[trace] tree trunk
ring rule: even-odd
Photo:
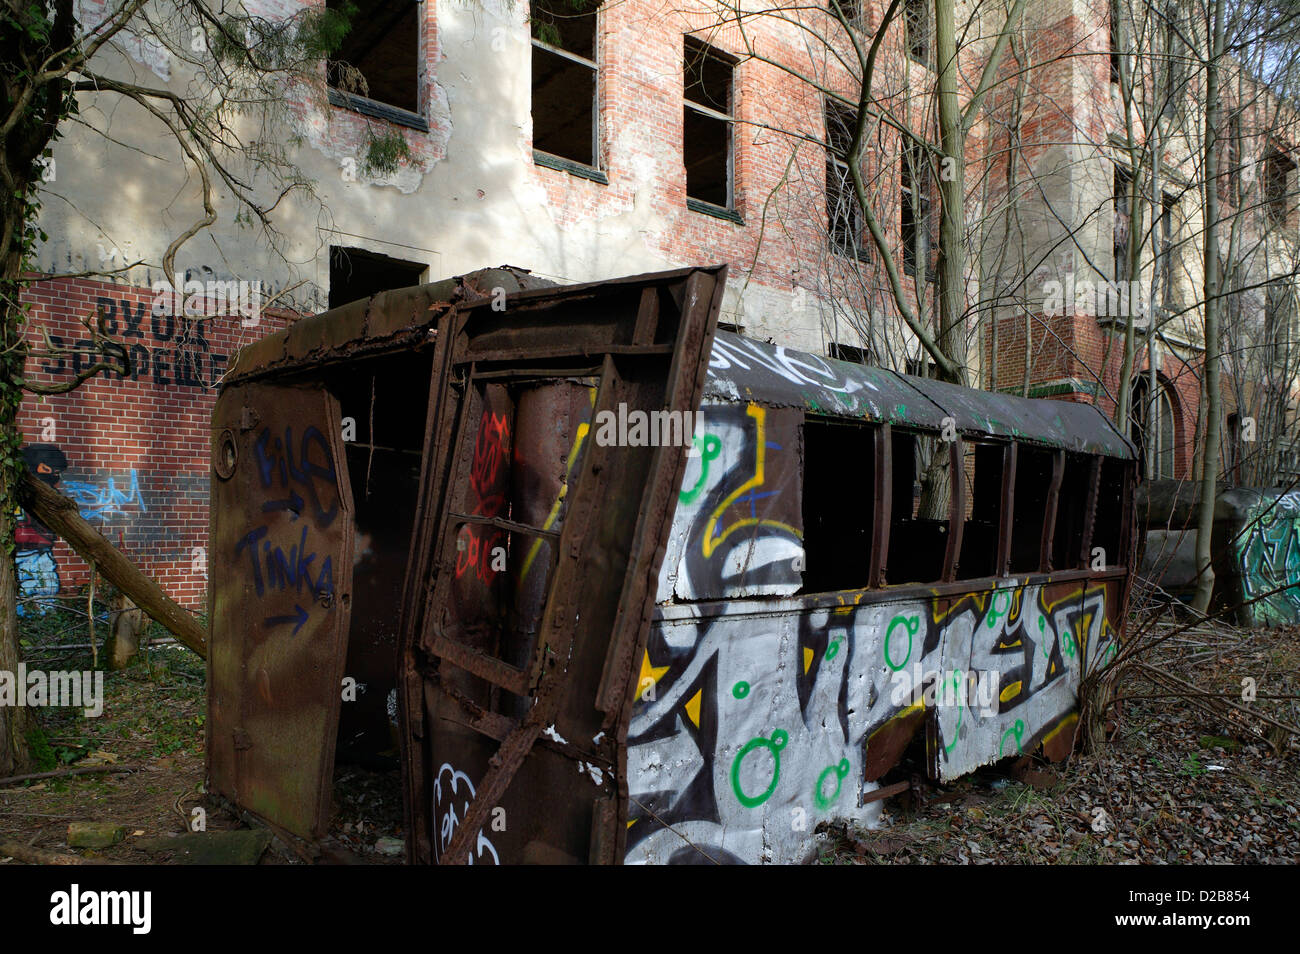
[[[1211,548],[1219,459],[1220,433],[1220,363],[1219,316],[1221,288],[1217,241],[1218,192],[1217,134],[1220,116],[1219,66],[1224,46],[1224,0],[1215,0],[1210,27],[1210,51],[1206,74],[1206,117],[1203,188],[1206,226],[1204,244],[1204,331],[1205,359],[1203,401],[1206,424],[1198,507],[1196,557],[1199,573],[1193,608],[1203,613],[1209,609],[1215,578],[1211,560]]]
[[[17,497],[17,483],[27,468],[21,454],[22,438],[17,425],[17,417],[22,401],[21,381],[25,365],[26,349],[23,336],[24,316],[20,308],[22,256],[20,239],[24,225],[21,195],[25,193],[25,181],[19,198],[0,195],[0,221],[17,230],[9,239],[0,258],[0,671],[16,674],[20,656],[17,609],[18,589],[15,540]],[[26,735],[32,722],[26,706],[0,706],[0,777],[24,770],[31,764]],[[0,180],[18,178],[6,169],[0,169]]]
[[[958,99],[954,0],[935,0],[935,34],[938,122],[943,159],[938,177],[941,200],[937,297],[940,347],[955,367],[955,373],[946,373],[940,368],[940,377],[959,385],[968,386],[967,347],[964,319],[965,308],[964,199],[964,120]]]
[[[111,625],[111,633],[105,647],[105,658],[109,670],[119,670],[125,668],[138,653],[141,636],[147,625],[148,617],[135,604],[127,594],[120,592],[113,599],[112,604],[114,608]]]
[[[935,0],[935,58],[938,119],[942,156],[937,175],[941,212],[939,231],[936,306],[939,348],[952,361],[953,371],[938,370],[939,378],[965,387],[968,383],[966,328],[964,324],[965,303],[964,204],[964,135],[963,118],[957,93],[956,41],[953,0]],[[921,478],[922,489],[917,516],[925,519],[946,520],[949,516],[952,482],[950,456],[946,441],[935,441],[929,464]],[[928,253],[924,261],[918,256],[918,275],[928,268]]]
[[[206,631],[192,615],[169,598],[153,580],[146,576],[79,514],[75,503],[27,474],[20,489],[20,498],[27,508],[52,530],[57,533],[80,555],[93,564],[101,575],[127,595],[152,618],[162,624],[185,645],[205,659],[207,650]]]
[[[12,502],[14,498],[10,484],[11,469],[0,464],[0,672],[16,674],[20,660],[18,634],[16,564],[13,550],[15,521]],[[26,735],[29,726],[26,706],[0,706],[0,776],[12,775],[28,767],[30,761]],[[12,427],[12,423],[0,426]]]

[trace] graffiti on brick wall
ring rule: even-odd
[[[68,466],[66,454],[58,447],[51,444],[33,444],[25,446],[23,454],[30,471],[74,501],[82,518],[97,524],[120,523],[123,519],[146,513],[148,508],[140,486],[140,476],[134,468],[113,472],[107,470],[83,477],[75,477],[64,473]]]
[[[23,450],[25,462],[31,473],[75,502],[82,517],[93,524],[103,527],[129,526],[148,509],[136,469],[113,473],[107,471],[83,477],[67,475],[68,461],[65,451],[53,444],[38,443],[26,445]],[[16,555],[20,595],[43,613],[45,607],[40,598],[57,596],[62,585],[54,552],[56,538],[53,532],[31,516],[19,509],[16,531],[17,551]]]
[[[62,586],[54,554],[55,534],[37,519],[19,508],[16,513],[15,537],[16,549],[15,553],[20,615],[25,615],[29,607],[43,614],[47,606],[41,598],[57,596]],[[32,474],[51,487],[57,487],[68,462],[65,454],[56,445],[36,444],[23,447],[24,462]]]
[[[89,480],[65,480],[60,489],[77,504],[81,517],[93,523],[104,523],[129,514],[145,513],[148,509],[140,489],[137,470],[131,469],[123,476],[105,475]]]
[[[632,799],[626,859],[630,864],[717,861],[796,863],[808,852],[811,832],[820,821],[846,820],[868,825],[879,812],[879,802],[862,802],[925,720],[934,720],[939,778],[950,779],[1010,754],[1073,744],[1077,687],[1082,674],[1108,661],[1116,647],[1104,586],[1014,585],[966,597],[860,604],[861,591],[841,595],[845,605],[829,607],[791,599],[715,603],[705,617],[698,605],[664,606],[649,638],[629,733],[628,773]],[[994,683],[977,686],[976,673]]]
[[[131,380],[150,380],[154,386],[175,386],[195,388],[213,388],[225,372],[230,356],[216,353],[204,333],[204,320],[165,313],[155,314],[148,301],[96,297],[97,320],[104,333],[118,340],[126,347],[131,359]],[[56,347],[69,349],[74,353],[45,360],[40,365],[41,370],[56,376],[77,374],[95,361],[96,348],[89,338],[69,341],[52,334],[50,339]],[[121,380],[126,376],[115,372],[107,376],[106,380]]]
[[[1300,586],[1286,586],[1300,581],[1300,493],[1288,493],[1260,502],[1247,512],[1244,531],[1237,545],[1237,555],[1241,577],[1245,607],[1255,625],[1273,625],[1300,621]]]

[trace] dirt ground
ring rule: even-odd
[[[46,779],[0,787],[0,844],[15,844],[61,856],[72,854],[88,859],[127,863],[180,863],[183,852],[166,848],[165,836],[184,835],[195,822],[198,808],[206,831],[233,831],[245,828],[240,819],[204,793],[204,728],[206,708],[204,663],[186,649],[173,645],[148,648],[126,671],[105,673],[103,713],[98,718],[84,718],[79,709],[41,709],[39,729],[30,737],[38,763],[31,772],[97,766],[130,771]],[[325,860],[341,863],[398,863],[402,862],[402,795],[396,773],[383,773],[342,765],[336,772],[336,803]],[[41,631],[54,628],[54,620],[31,621],[36,635],[28,652],[28,666],[59,670],[91,668],[92,660],[87,650],[51,655],[40,640]],[[124,840],[100,851],[68,848],[68,825],[73,822],[111,823],[124,829]],[[276,841],[261,856],[261,864],[294,863],[300,861]],[[0,850],[0,864],[19,863]]]
[[[1239,698],[1243,678],[1253,679],[1260,699],[1234,708],[1190,697],[1172,698],[1139,668],[1119,686],[1125,700],[1110,742],[1063,765],[1005,762],[943,787],[913,773],[911,791],[885,802],[885,825],[876,831],[824,829],[818,861],[829,864],[965,863],[1250,863],[1300,863],[1300,747],[1295,736],[1251,715],[1256,711],[1275,721],[1300,726],[1300,628],[1243,632],[1203,624],[1194,632],[1172,634],[1143,659],[1160,673],[1193,681],[1201,692]],[[0,844],[21,845],[58,856],[129,863],[181,863],[181,853],[168,848],[162,836],[181,835],[202,808],[208,832],[244,829],[239,819],[206,797],[203,788],[205,695],[203,663],[186,650],[172,646],[150,648],[126,671],[106,674],[103,716],[85,719],[75,710],[43,709],[33,743],[42,770],[99,765],[133,771],[49,779],[0,787]],[[396,775],[341,765],[336,774],[336,807],[323,860],[336,863],[401,863],[402,799]],[[110,822],[124,829],[123,841],[100,851],[68,848],[68,824],[81,821]],[[53,657],[37,633],[28,648],[28,665],[52,669],[89,668],[90,653],[77,650]],[[262,864],[299,863],[275,842],[260,855]],[[0,852],[0,864],[20,863]],[[906,767],[888,779],[908,777]]]

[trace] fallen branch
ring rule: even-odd
[[[0,858],[8,857],[25,864],[42,865],[116,865],[120,862],[97,858],[85,858],[77,855],[60,852],[51,852],[14,842],[0,841]]]
[[[18,488],[19,502],[34,516],[64,539],[74,551],[125,594],[150,617],[157,621],[202,658],[206,658],[207,640],[205,629],[192,615],[168,597],[156,582],[142,572],[87,521],[81,517],[76,503],[27,473]]]
[[[9,787],[22,782],[88,774],[109,773],[131,773],[139,771],[140,767],[135,765],[105,765],[74,767],[51,771],[0,778],[0,788]]]

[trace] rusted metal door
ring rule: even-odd
[[[406,596],[401,705],[411,857],[416,861],[441,863],[618,862],[623,858],[628,809],[626,741],[632,696],[642,662],[659,567],[688,451],[725,279],[725,268],[687,270],[555,291],[522,292],[503,301],[491,294],[454,305],[439,321],[426,464]]]
[[[208,720],[209,777],[211,788],[280,829],[311,842],[322,837],[327,826],[349,616],[352,570],[353,512],[337,402],[320,386],[308,388],[247,384],[223,392],[214,413],[211,496],[209,705]]]

